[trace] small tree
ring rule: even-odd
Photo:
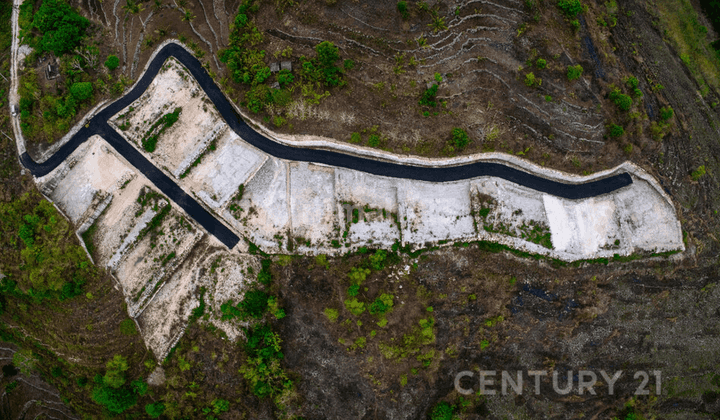
[[[535,76],[534,73],[531,72],[527,74],[524,83],[529,87],[533,87],[540,86],[542,82],[542,79]]]
[[[405,1],[399,1],[397,4],[397,8],[398,12],[402,15],[403,19],[408,19],[409,15],[407,7],[407,2]]]
[[[672,107],[671,106],[667,106],[660,109],[660,118],[662,121],[666,121],[673,117],[674,113],[674,111]]]
[[[155,403],[147,404],[145,408],[146,413],[147,413],[150,418],[156,418],[163,414],[165,407],[161,402],[157,402]]]
[[[547,65],[547,64],[546,60],[542,58],[538,58],[536,61],[536,65],[538,69],[545,69]]]
[[[126,358],[120,355],[115,355],[114,358],[109,361],[106,366],[106,373],[103,379],[103,383],[108,386],[116,389],[121,387],[125,382],[125,371],[127,371],[129,367]]]
[[[611,137],[616,138],[622,136],[624,133],[624,128],[620,126],[613,123],[608,128],[608,133]]]
[[[79,102],[84,101],[92,97],[93,91],[92,82],[80,82],[78,83],[74,83],[70,88],[70,92],[73,97]]]
[[[569,81],[571,81],[577,79],[581,77],[583,73],[583,69],[581,65],[579,64],[578,64],[574,66],[568,66],[567,71],[567,77]]]
[[[580,0],[559,0],[557,4],[559,8],[567,18],[573,18],[583,11],[584,7]]]
[[[116,55],[109,55],[107,59],[104,64],[107,68],[111,71],[115,70],[119,65],[120,64],[119,59]]]
[[[469,144],[470,140],[466,131],[461,128],[455,127],[452,131],[452,142],[457,149],[462,149]]]

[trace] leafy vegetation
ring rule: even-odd
[[[246,330],[247,341],[246,350],[249,358],[239,371],[249,382],[253,393],[260,398],[270,396],[280,399],[291,391],[293,387],[293,383],[281,366],[281,362],[284,357],[280,345],[282,341],[277,333],[273,332],[269,326],[263,325]]]
[[[157,142],[161,134],[178,120],[180,112],[182,111],[182,107],[177,107],[173,111],[162,116],[150,127],[141,141],[143,148],[148,152],[152,152],[156,149]],[[155,132],[156,128],[158,132]]]
[[[581,65],[577,63],[577,65],[567,67],[567,75],[568,81],[571,81],[577,79],[581,77],[583,73],[583,69]]]
[[[625,133],[623,127],[613,123],[608,126],[608,133],[611,137],[616,138],[621,136]]]
[[[541,85],[542,83],[542,79],[535,76],[533,72],[529,72],[531,73],[527,73],[524,82],[526,86],[531,87],[537,87]]]
[[[557,6],[567,18],[574,18],[580,13],[584,11],[584,7],[580,0],[558,0]]]
[[[455,408],[446,402],[439,402],[433,409],[430,416],[431,420],[452,420],[455,413]]]
[[[119,59],[116,55],[109,55],[104,63],[105,66],[111,71],[115,70],[119,65],[120,64]]]
[[[39,31],[41,35],[25,40],[40,52],[49,51],[58,56],[74,51],[79,45],[90,23],[87,19],[80,15],[70,6],[62,0],[43,0],[33,18],[31,26]]]
[[[633,102],[632,98],[628,95],[622,93],[619,88],[613,88],[609,94],[609,98],[620,110],[624,111],[628,111],[632,106]]]
[[[419,101],[419,105],[424,106],[433,107],[437,107],[436,96],[437,96],[438,84],[433,84],[432,86],[423,92]]]
[[[706,170],[704,165],[700,165],[696,170],[692,172],[691,176],[694,181],[697,181],[706,174]]]

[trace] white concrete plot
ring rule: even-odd
[[[423,245],[427,242],[470,240],[476,238],[476,234],[471,213],[470,190],[470,183],[466,181],[447,183],[435,183],[405,180],[400,182],[401,186],[399,191],[400,215],[403,243]]]
[[[134,169],[99,136],[93,136],[70,155],[65,161],[49,174],[37,180],[40,190],[54,202],[69,218],[74,223],[79,224],[105,196],[119,190],[125,180],[135,175]]]
[[[200,164],[190,172],[189,176],[181,180],[180,185],[192,191],[205,203],[213,209],[218,209],[226,205],[233,196],[238,193],[238,187],[246,182],[254,172],[258,170],[267,158],[265,154],[243,142],[236,133],[228,128],[218,140],[216,150],[207,152]]]
[[[335,197],[334,184],[335,179],[334,168],[330,167],[299,162],[290,164],[289,182],[290,186],[290,200],[292,235],[296,238],[303,238],[311,243],[311,247],[320,248],[328,248],[330,240],[339,237],[338,209]],[[307,245],[303,245],[299,249],[301,253]]]
[[[341,168],[336,168],[335,173],[335,188],[336,200],[340,203],[339,208],[340,223],[348,234],[343,233],[345,242],[350,244],[350,250],[362,246],[374,246],[389,247],[401,239],[397,216],[398,209],[396,180]]]
[[[288,181],[288,166],[286,162],[270,157],[245,185],[244,192],[241,200],[235,204],[241,209],[233,212],[227,207],[221,214],[225,221],[242,235],[268,252],[284,252],[278,243],[276,236],[286,235],[290,228],[290,216],[287,187]]]

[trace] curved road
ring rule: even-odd
[[[425,167],[404,165],[349,155],[333,151],[292,147],[275,142],[252,129],[239,115],[196,58],[179,45],[171,43],[160,50],[134,88],[124,96],[106,107],[99,112],[50,158],[40,163],[33,161],[26,151],[21,154],[21,162],[37,177],[44,176],[56,168],[82,143],[93,135],[99,135],[107,141],[161,191],[174,201],[209,232],[215,236],[229,248],[233,248],[239,240],[238,236],[212,215],[130,144],[107,123],[109,119],[140,97],[150,84],[168,57],[174,57],[186,66],[231,128],[245,141],[266,153],[281,159],[319,163],[356,170],[383,176],[435,182],[455,181],[482,176],[498,177],[541,192],[569,199],[583,199],[609,193],[632,183],[631,175],[624,173],[582,184],[568,184],[548,179],[498,163],[480,162],[450,167]]]

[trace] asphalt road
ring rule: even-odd
[[[498,163],[481,162],[449,167],[423,167],[386,162],[330,151],[287,146],[276,142],[253,130],[239,115],[197,59],[177,44],[168,44],[155,57],[135,87],[125,95],[99,112],[64,145],[46,161],[37,164],[25,151],[21,156],[22,164],[37,177],[44,176],[56,168],[82,143],[95,134],[100,135],[141,172],[161,191],[177,204],[210,233],[214,235],[229,248],[233,248],[240,239],[211,214],[131,145],[107,123],[109,119],[140,97],[150,84],[168,57],[175,57],[189,70],[231,128],[246,142],[269,154],[281,159],[319,163],[356,170],[383,176],[434,182],[454,181],[483,176],[494,176],[545,193],[568,199],[582,199],[609,193],[632,183],[631,175],[624,173],[582,184],[568,184],[548,179]]]

